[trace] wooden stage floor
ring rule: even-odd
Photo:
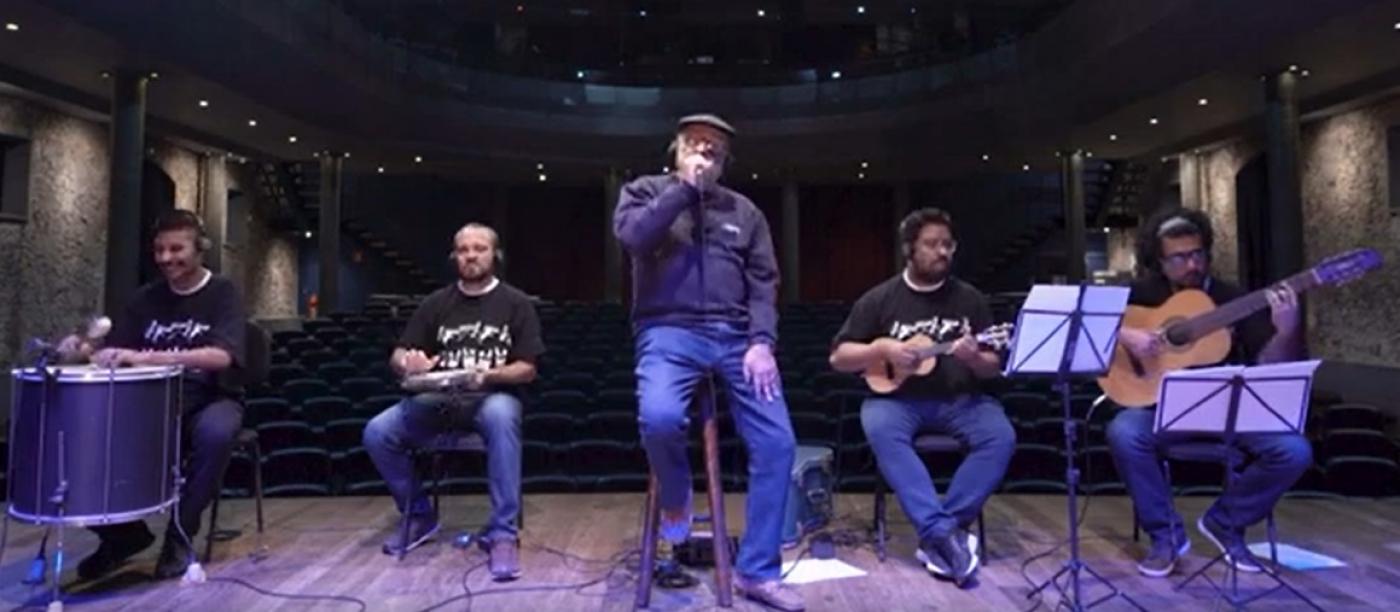
[[[396,516],[389,498],[280,498],[266,502],[268,556],[255,563],[252,501],[225,501],[222,526],[243,528],[244,536],[218,546],[207,570],[212,579],[239,579],[262,589],[284,593],[349,596],[363,600],[369,610],[420,611],[464,594],[463,579],[474,593],[470,610],[630,610],[637,563],[609,563],[636,547],[641,496],[636,494],[527,495],[522,551],[523,579],[502,585],[490,582],[481,551],[461,552],[450,545],[451,534],[480,523],[488,506],[484,496],[444,497],[444,535],[398,563],[378,550]],[[839,548],[838,557],[869,572],[868,576],[801,585],[809,610],[1029,610],[1028,588],[1019,571],[1023,560],[1065,537],[1064,500],[1060,496],[998,495],[989,502],[985,517],[990,550],[975,584],[963,591],[931,577],[911,559],[915,543],[911,528],[894,505],[890,559],[881,565],[869,546]],[[1400,502],[1385,500],[1288,500],[1277,511],[1280,540],[1344,560],[1349,567],[1283,574],[1326,610],[1395,609],[1400,598]],[[73,566],[95,546],[96,539],[84,530],[70,530],[64,582],[70,587],[66,607],[81,610],[296,610],[353,611],[361,608],[353,602],[287,600],[261,594],[243,585],[213,580],[200,586],[148,580],[159,546],[152,546],[116,574],[99,583],[77,584]],[[1132,568],[1140,546],[1131,540],[1130,504],[1125,496],[1094,498],[1083,532],[1083,553],[1088,563],[1149,610],[1191,610],[1212,608],[1215,593],[1199,581],[1177,592],[1173,580],[1142,578]],[[12,522],[0,576],[0,606],[42,608],[47,593],[20,583],[34,556],[41,530]],[[696,588],[676,591],[654,589],[652,610],[708,610],[716,605],[708,572]],[[838,528],[854,533],[867,526],[872,497],[864,494],[838,495]],[[1261,610],[1297,610],[1305,607],[1286,593],[1275,593],[1250,607]],[[1214,549],[1192,529],[1193,550],[1184,563],[1188,571],[1203,565]],[[1037,582],[1057,570],[1065,554],[1057,554],[1033,564],[1028,571]],[[1178,499],[1187,521],[1192,525],[1209,498]],[[728,496],[732,532],[742,526],[742,495]],[[460,597],[435,610],[466,610],[469,602]],[[1251,575],[1242,581],[1247,591],[1264,580]],[[755,610],[759,607],[736,598],[735,610]],[[1095,609],[1130,609],[1124,602],[1114,601]],[[583,584],[587,587],[544,590],[540,587]],[[164,515],[148,519],[154,527],[163,527]],[[1053,594],[1039,609],[1054,608]],[[566,559],[553,549],[580,557]],[[801,549],[786,552],[789,560]]]

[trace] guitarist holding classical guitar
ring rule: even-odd
[[[1197,210],[1171,209],[1157,213],[1140,228],[1137,240],[1138,278],[1131,287],[1129,311],[1119,335],[1119,355],[1113,367],[1141,373],[1138,378],[1153,380],[1152,372],[1186,350],[1170,327],[1142,328],[1137,316],[1181,302],[1208,298],[1215,304],[1234,303],[1246,293],[1236,286],[1210,275],[1210,259],[1214,235],[1209,219]],[[1262,570],[1245,545],[1244,528],[1263,519],[1312,462],[1310,444],[1299,434],[1239,434],[1237,444],[1250,458],[1227,494],[1218,499],[1197,521],[1197,529],[1241,571],[1256,572]],[[1167,577],[1191,546],[1181,518],[1173,508],[1172,496],[1161,466],[1163,446],[1183,440],[1178,437],[1160,438],[1153,432],[1153,406],[1124,407],[1108,425],[1107,439],[1119,474],[1131,495],[1139,523],[1152,539],[1151,547],[1137,565],[1139,572],[1150,577]],[[1194,346],[1221,341],[1212,356],[1224,363],[1255,364],[1301,359],[1301,326],[1297,294],[1286,282],[1264,290],[1268,308],[1243,317],[1221,331],[1197,336]],[[1101,381],[1107,393],[1123,404],[1134,394],[1114,386],[1113,374]],[[1154,388],[1145,397],[1156,397]]]
[[[830,364],[842,372],[863,372],[877,394],[863,401],[861,423],[881,471],[921,538],[916,556],[931,573],[950,578],[960,585],[977,569],[979,545],[966,528],[977,516],[984,502],[1001,483],[1014,449],[1015,433],[998,400],[979,391],[979,380],[999,375],[1001,356],[973,338],[991,327],[991,313],[986,297],[974,287],[950,275],[956,245],[951,217],[940,209],[925,208],[912,213],[901,222],[898,236],[907,262],[903,272],[869,290],[857,302],[835,339]],[[927,430],[953,435],[968,448],[942,501],[912,443],[916,435]],[[930,368],[919,366],[936,359]],[[932,350],[939,344],[947,350]]]

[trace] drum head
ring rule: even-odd
[[[46,368],[50,376],[62,383],[99,383],[156,380],[179,376],[182,369],[178,366],[139,366],[123,367],[112,369],[89,364],[63,366],[50,366]],[[12,370],[12,375],[15,379],[31,382],[42,381],[44,377],[33,368]]]

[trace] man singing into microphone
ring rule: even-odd
[[[705,114],[681,118],[673,147],[676,171],[673,175],[642,176],[623,187],[615,214],[614,232],[631,257],[634,282],[633,318],[636,344],[640,434],[657,481],[662,537],[674,543],[687,539],[691,523],[691,472],[686,451],[687,409],[703,378],[712,373],[724,383],[738,430],[746,445],[750,464],[746,528],[737,560],[736,592],[780,610],[804,610],[802,596],[780,582],[782,515],[788,492],[795,442],[773,353],[776,340],[776,291],[778,276],[768,224],[752,201],[716,182],[723,170],[734,129],[717,116]]]
[[[220,373],[243,366],[246,320],[241,296],[231,281],[204,268],[204,253],[210,246],[199,217],[187,210],[174,210],[160,216],[154,227],[154,258],[163,277],[140,288],[117,319],[104,348],[95,352],[88,342],[70,336],[59,346],[66,362],[91,357],[92,362],[103,367],[138,366],[182,366],[186,372],[182,389],[184,434],[190,453],[183,473],[186,477],[179,504],[179,526],[191,540],[200,528],[202,512],[216,494],[242,422],[242,406],[235,400],[239,391],[224,384]],[[92,527],[101,540],[97,550],[79,563],[78,576],[86,581],[105,575],[154,542],[154,536],[142,521]],[[180,536],[173,516],[154,572],[157,580],[181,575],[194,556],[186,538]]]

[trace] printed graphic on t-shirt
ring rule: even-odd
[[[191,319],[166,323],[156,320],[151,320],[143,334],[143,338],[146,344],[152,347],[186,347],[194,345],[198,338],[211,329],[211,326]]]
[[[443,348],[438,365],[440,369],[452,369],[473,368],[490,369],[506,365],[513,342],[509,325],[495,326],[480,321],[455,327],[439,326],[437,340]]]
[[[957,338],[970,331],[970,320],[966,317],[955,319],[935,316],[930,318],[909,323],[895,321],[890,328],[889,337],[902,341],[917,335],[924,335],[936,342],[941,342]]]

